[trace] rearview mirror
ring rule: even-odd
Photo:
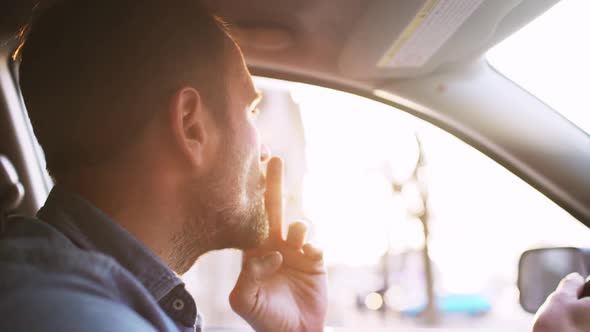
[[[535,313],[545,301],[550,294],[555,290],[561,279],[573,272],[577,272],[586,278],[588,274],[587,256],[583,250],[577,248],[566,247],[562,248],[545,248],[526,251],[521,256],[519,264],[518,285],[520,293],[520,303],[523,309],[530,313]]]

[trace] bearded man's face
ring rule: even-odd
[[[187,232],[200,233],[197,238],[209,249],[221,249],[226,248],[249,249],[256,247],[267,237],[269,227],[264,205],[265,179],[263,170],[270,157],[270,153],[266,147],[261,144],[256,125],[257,105],[261,97],[260,93],[256,90],[238,47],[233,43],[227,53],[226,83],[227,95],[224,110],[208,110],[223,113],[215,118],[219,149],[212,168],[207,176],[201,177],[192,185],[195,190],[194,221],[188,227]]]

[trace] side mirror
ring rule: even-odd
[[[520,293],[520,303],[523,309],[530,313],[536,313],[537,311],[547,298],[556,288],[561,280],[567,275],[571,273],[576,272],[585,277],[588,275],[588,264],[590,256],[581,249],[569,247],[561,248],[544,248],[531,250],[524,252],[521,256],[519,264],[518,282],[518,286]]]

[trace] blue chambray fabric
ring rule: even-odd
[[[202,331],[202,321],[192,296],[187,292],[181,279],[172,271],[150,250],[100,210],[81,197],[56,185],[36,218],[12,217],[6,222],[4,231],[0,236],[0,331]]]

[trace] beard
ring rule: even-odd
[[[206,180],[197,179],[186,188],[190,192],[187,209],[192,212],[193,217],[185,221],[181,231],[173,237],[174,249],[171,261],[175,262],[173,269],[180,274],[186,272],[202,254],[214,250],[231,248],[245,250],[252,249],[258,246],[268,237],[269,229],[268,217],[264,205],[264,177],[259,170],[257,155],[251,156],[233,152],[225,155],[218,163]]]
[[[209,220],[211,224],[209,228],[208,242],[210,250],[223,249],[231,248],[245,250],[254,248],[261,244],[268,235],[268,218],[264,206],[264,202],[263,195],[250,195],[247,204],[228,204],[227,195],[223,206],[213,209],[214,213]]]
[[[210,196],[215,202],[211,201],[210,210],[213,214],[209,219],[211,226],[211,244],[213,249],[222,249],[231,248],[245,250],[257,247],[268,235],[269,224],[264,204],[264,197],[265,183],[264,178],[259,169],[257,154],[246,155],[235,152],[228,154],[232,158],[224,158],[220,164],[217,184],[210,187],[215,194]]]

